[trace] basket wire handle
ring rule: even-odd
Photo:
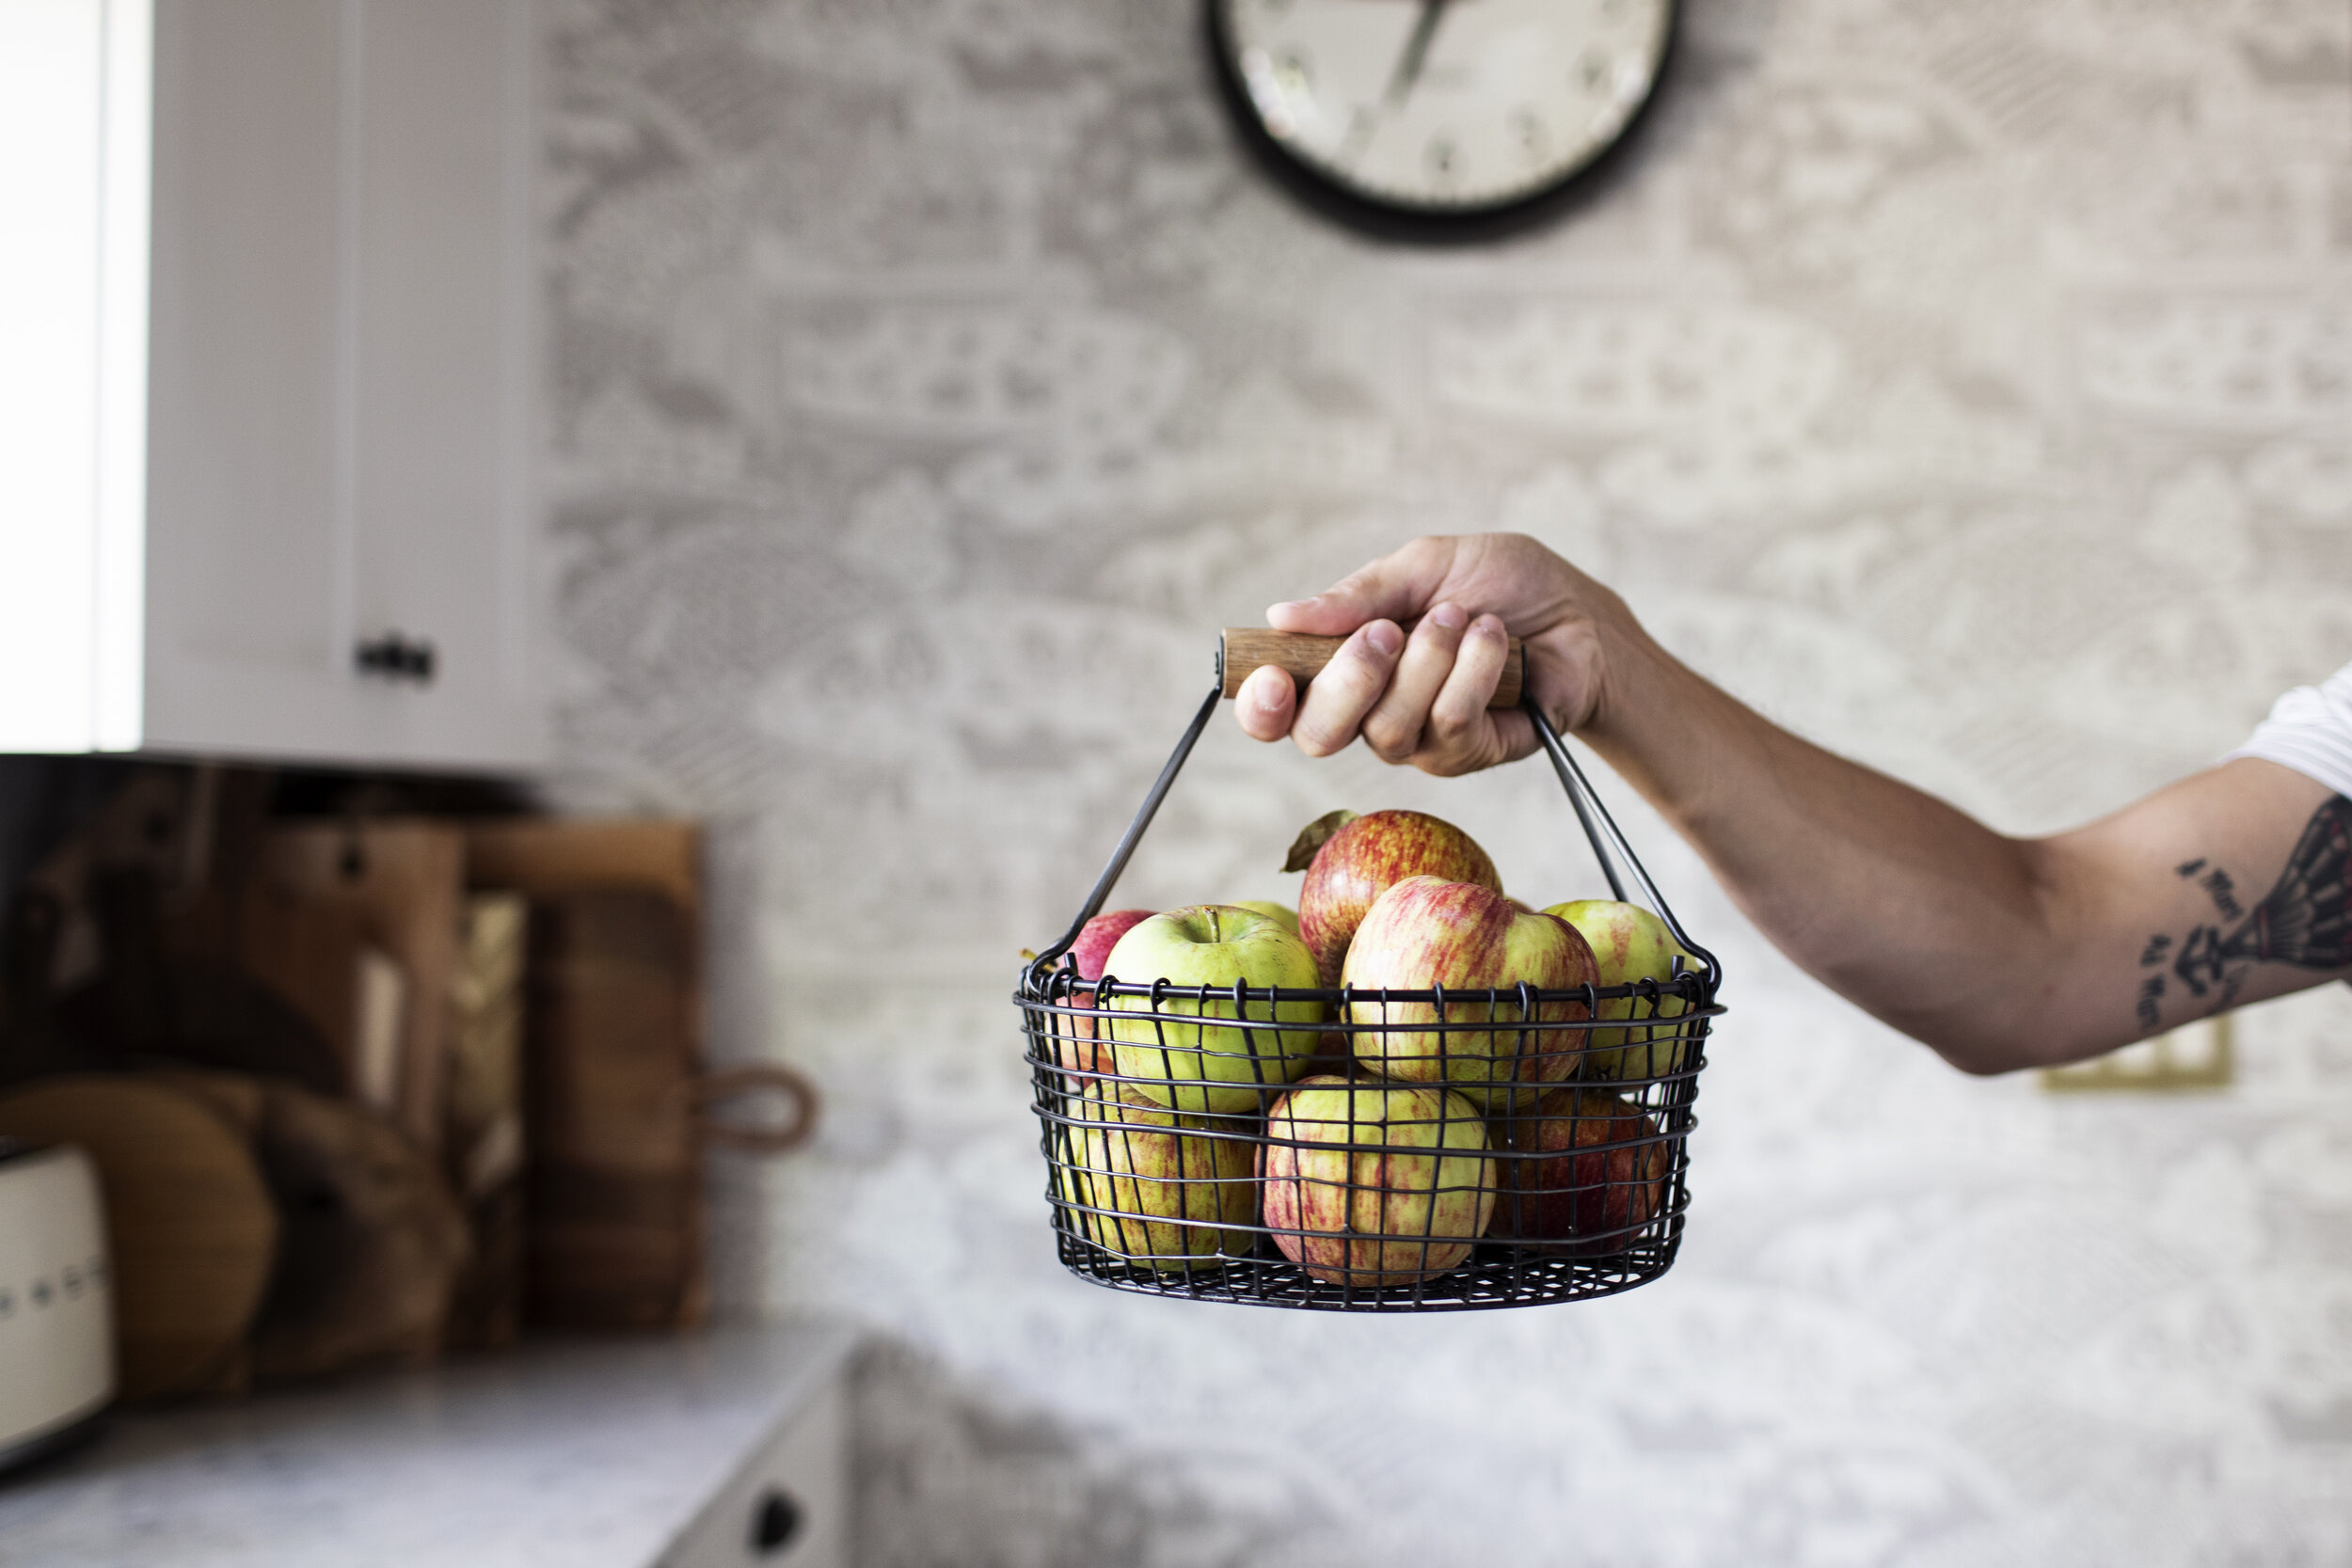
[[[1026,970],[1033,982],[1041,981],[1052,965],[1073,945],[1088,921],[1100,911],[1183,767],[1223,698],[1221,669],[1218,681],[1213,686],[1110,858],[1077,917],[1064,935],[1032,960]]]
[[[1680,945],[1704,963],[1707,973],[1705,984],[1710,996],[1722,972],[1715,956],[1688,934],[1531,691],[1521,705],[1575,809],[1616,900],[1628,902],[1616,863],[1620,862],[1654,911],[1660,915]]]
[[[1680,944],[1706,966],[1705,987],[1710,1000],[1722,970],[1713,954],[1691,939],[1530,690],[1519,699],[1577,816],[1616,900],[1627,902],[1620,865]],[[1087,922],[1100,912],[1186,760],[1228,692],[1225,638],[1220,639],[1216,680],[1119,843],[1069,930],[1026,966],[1032,990],[1042,985],[1051,967],[1073,945]]]

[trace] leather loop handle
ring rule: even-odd
[[[1271,665],[1286,670],[1301,689],[1326,667],[1346,639],[1247,627],[1226,627],[1220,634],[1219,670],[1222,696],[1233,699],[1247,676],[1261,666]],[[1524,649],[1519,638],[1510,638],[1504,671],[1487,706],[1496,709],[1514,707],[1519,705],[1524,680]]]
[[[703,1074],[686,1085],[690,1107],[700,1137],[709,1146],[771,1156],[787,1152],[806,1142],[816,1130],[820,1107],[820,1095],[812,1081],[793,1068],[771,1062],[723,1068]],[[709,1114],[718,1102],[761,1090],[781,1093],[793,1102],[790,1117],[778,1126],[760,1126],[721,1121]]]

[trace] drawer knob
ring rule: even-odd
[[[802,1511],[791,1496],[778,1489],[769,1488],[755,1504],[751,1522],[751,1544],[758,1555],[772,1556],[785,1551],[800,1532]]]
[[[397,631],[389,631],[380,637],[360,641],[355,647],[355,666],[362,673],[395,681],[407,681],[429,686],[436,673],[436,652],[431,641],[408,638]]]

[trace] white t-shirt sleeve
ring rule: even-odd
[[[2319,686],[2296,689],[2282,695],[2245,745],[2229,757],[2258,757],[2275,762],[2302,773],[2342,795],[2352,796],[2352,665],[2347,665]]]

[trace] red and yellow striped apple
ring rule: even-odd
[[[1411,1284],[1444,1273],[1463,1263],[1492,1218],[1496,1198],[1494,1167],[1485,1126],[1468,1099],[1439,1087],[1319,1076],[1304,1080],[1269,1112],[1261,1166],[1264,1222],[1282,1254],[1322,1283],[1365,1289]]]
[[[1486,886],[1415,876],[1391,886],[1373,906],[1356,934],[1343,967],[1343,983],[1354,990],[1502,991],[1525,984],[1540,990],[1572,990],[1597,981],[1597,969],[1591,949],[1575,928],[1555,916],[1530,911]],[[1571,1075],[1584,1046],[1580,1029],[1514,1027],[1528,1022],[1518,1001],[1479,998],[1445,1002],[1442,1019],[1436,1003],[1359,998],[1344,1006],[1357,1060],[1382,1076],[1412,1083],[1443,1083],[1470,1096],[1482,1108],[1498,1111]],[[1534,1022],[1559,1023],[1585,1019],[1589,1011],[1581,1000],[1536,1003]],[[1432,1028],[1438,1023],[1494,1025],[1490,1028]]]
[[[1333,832],[1314,853],[1299,895],[1299,928],[1327,987],[1341,985],[1344,958],[1358,928],[1380,895],[1398,882],[1414,876],[1433,876],[1447,881],[1473,883],[1501,893],[1502,883],[1490,859],[1469,834],[1441,819],[1417,812],[1389,809],[1352,819]]]

